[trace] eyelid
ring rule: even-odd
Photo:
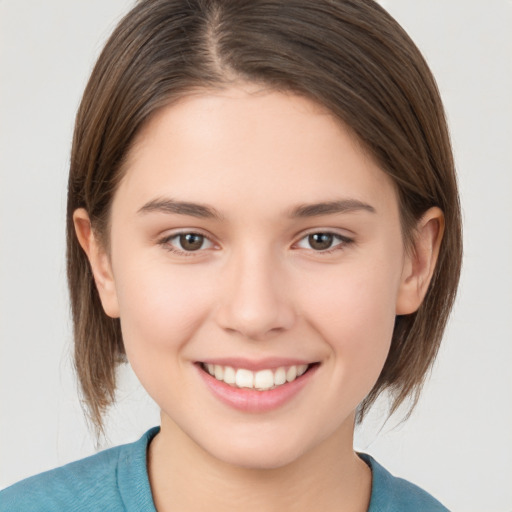
[[[219,247],[211,235],[205,233],[203,230],[194,228],[181,228],[167,233],[157,240],[158,245],[162,246],[168,251],[177,255],[187,257],[200,256],[206,251]],[[352,244],[354,240],[352,237],[342,234],[331,228],[321,229],[323,228],[315,228],[302,233],[292,245],[291,249],[299,248],[315,254],[325,255],[335,251],[344,249],[348,245]],[[170,244],[170,241],[182,235],[193,234],[202,236],[211,246],[194,251],[190,251],[182,250]],[[312,234],[329,234],[340,241],[328,249],[321,250],[316,250],[312,248],[304,248],[297,245]]]
[[[167,233],[156,241],[160,245],[169,252],[182,256],[188,257],[193,256],[198,256],[209,250],[218,246],[211,236],[204,233],[201,229],[190,228],[180,229]],[[186,235],[188,234],[194,234],[202,237],[209,242],[210,246],[206,248],[202,248],[195,251],[188,251],[179,249],[170,243],[170,241],[182,235]]]
[[[315,228],[301,234],[299,238],[294,243],[292,247],[297,247],[299,243],[306,239],[311,235],[316,234],[324,234],[331,235],[340,241],[328,249],[322,250],[316,250],[312,248],[307,248],[299,247],[300,249],[304,249],[316,254],[322,255],[323,254],[328,254],[334,251],[343,249],[348,245],[353,243],[355,241],[352,237],[342,234],[331,228],[321,229],[323,228]]]

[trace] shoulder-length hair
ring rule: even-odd
[[[409,396],[415,405],[425,377],[435,358],[456,293],[461,265],[461,217],[453,159],[445,117],[436,83],[421,53],[398,23],[373,0],[142,0],[122,19],[105,46],[93,70],[77,114],[70,165],[67,213],[67,270],[74,327],[75,363],[85,403],[93,422],[101,432],[103,414],[115,397],[115,366],[125,358],[119,319],[109,318],[103,311],[86,256],[75,236],[72,214],[80,206],[87,210],[96,234],[108,249],[109,213],[114,193],[122,175],[124,161],[138,132],[156,111],[197,89],[221,88],[240,81],[259,83],[276,90],[293,92],[309,98],[326,107],[349,128],[396,186],[405,243],[411,240],[416,222],[429,207],[438,206],[445,214],[445,231],[435,272],[424,301],[416,313],[396,317],[390,352],[377,382],[358,410],[360,420],[382,391],[388,390],[392,397],[391,413]]]

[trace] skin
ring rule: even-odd
[[[427,211],[417,226],[413,251],[404,250],[396,192],[392,181],[368,156],[347,129],[320,106],[302,97],[241,84],[226,90],[197,92],[158,112],[140,132],[126,163],[126,171],[114,197],[111,214],[110,247],[108,253],[95,238],[86,210],[76,210],[74,218],[78,239],[89,257],[106,314],[120,318],[128,358],[141,383],[161,408],[161,431],[150,445],[147,467],[157,510],[234,510],[309,510],[367,511],[371,487],[371,472],[352,450],[355,408],[372,388],[387,358],[396,314],[413,313],[421,304],[434,268],[443,229],[443,213],[435,208]],[[320,364],[303,388],[280,408],[262,413],[243,412],[219,401],[201,380],[196,362],[229,356],[257,360],[266,357],[293,357]],[[213,219],[145,207],[163,199],[207,205],[219,214]],[[341,200],[357,201],[368,206],[310,216],[289,216],[299,206]],[[198,251],[181,252],[177,232],[200,233],[206,240]],[[307,236],[313,233],[334,233],[330,250],[318,250]]]

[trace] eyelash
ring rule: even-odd
[[[208,241],[213,247],[214,243],[207,236],[199,232],[193,231],[181,231],[183,232],[172,233],[174,234],[165,237],[158,242],[162,246],[168,251],[175,254],[179,256],[189,257],[193,257],[198,255],[195,253],[200,253],[204,251],[204,249],[200,249],[193,251],[188,251],[179,249],[171,245],[171,241],[185,235],[193,235],[201,237],[206,241]]]
[[[165,237],[157,243],[162,246],[168,251],[179,256],[189,257],[193,257],[204,251],[206,249],[198,249],[194,251],[190,251],[179,249],[172,245],[171,241],[185,235],[193,235],[202,237],[204,241],[208,241],[213,247],[214,243],[207,236],[201,233],[193,231],[182,231]],[[323,250],[305,249],[320,255],[329,255],[337,251],[345,249],[349,245],[353,243],[353,239],[340,234],[328,231],[313,231],[304,235],[293,245],[296,246],[304,240],[313,235],[328,235],[333,237],[333,241],[337,239],[338,243],[329,248]]]
[[[327,235],[333,237],[333,242],[338,241],[335,245],[323,250],[308,249],[316,254],[326,256],[331,254],[337,251],[344,250],[346,247],[354,242],[354,239],[348,237],[334,232],[328,231],[324,231],[320,230],[307,233],[296,243],[293,245],[296,245],[313,235]]]

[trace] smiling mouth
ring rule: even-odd
[[[199,363],[201,369],[213,377],[217,380],[235,388],[243,388],[264,391],[274,389],[292,382],[298,379],[319,363],[284,366],[273,369],[264,369],[257,371],[252,371],[247,369],[206,363]]]

